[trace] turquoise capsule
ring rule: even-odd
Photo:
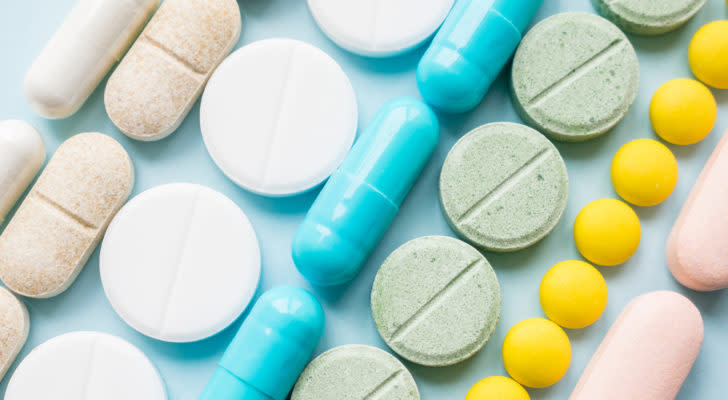
[[[402,202],[431,156],[439,141],[439,124],[433,112],[421,101],[408,98],[397,98],[383,105],[363,132],[342,164],[332,175],[315,201],[293,238],[292,255],[296,267],[313,285],[328,286],[342,284],[354,278],[395,217]]]
[[[416,74],[418,86],[422,96],[430,105],[447,112],[466,112],[479,104],[492,83],[515,51],[525,30],[544,0],[474,0],[459,0],[443,24],[419,63]]]
[[[268,290],[257,301],[222,357],[216,370],[201,395],[199,400],[284,400],[307,364],[323,333],[324,325],[324,312],[318,301],[306,290],[295,287],[279,287]]]

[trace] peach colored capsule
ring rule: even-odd
[[[703,169],[680,213],[667,240],[666,253],[667,264],[674,277],[682,284],[692,289],[702,291],[718,290],[728,287],[728,201],[728,184],[728,133],[726,133],[719,143]]]
[[[657,291],[642,295],[632,300],[617,318],[581,376],[569,400],[612,400],[619,399],[664,400],[675,399],[699,352],[703,340],[704,330],[701,314],[692,302],[678,293],[667,291]]]

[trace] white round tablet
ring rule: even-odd
[[[354,141],[357,125],[357,106],[354,91],[346,75],[336,62],[322,51],[306,43],[288,39],[269,39],[252,43],[232,53],[216,70],[208,82],[202,98],[200,116],[201,129],[204,142],[213,160],[228,177],[239,185],[255,193],[272,196],[285,196],[304,192],[323,182],[342,162]]]
[[[52,399],[57,400],[97,399],[112,400],[166,400],[167,396],[164,384],[157,370],[147,357],[135,346],[117,337],[97,332],[72,332],[55,337],[36,347],[17,367],[8,384],[4,400]]]
[[[100,258],[100,274],[105,293],[115,311],[133,328],[150,337],[169,342],[189,342],[204,339],[224,329],[242,313],[255,293],[260,277],[260,251],[255,233],[245,214],[227,197],[209,188],[195,184],[177,183],[155,187],[136,196],[121,209],[110,224],[101,247]]]
[[[308,0],[309,9],[320,28],[331,40],[344,49],[360,55],[372,57],[386,57],[400,54],[419,46],[437,30],[453,6],[454,0]]]

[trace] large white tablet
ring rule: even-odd
[[[357,106],[354,91],[345,73],[333,59],[317,48],[299,41],[288,39],[269,39],[252,43],[234,52],[219,66],[210,79],[202,98],[200,116],[202,136],[212,159],[229,178],[247,190],[267,196],[285,196],[304,192],[323,182],[344,159],[355,138],[357,125]]]
[[[100,274],[105,293],[114,309],[131,327],[148,336],[168,342],[189,342],[204,339],[224,329],[242,313],[255,293],[260,278],[260,252],[256,235],[246,216],[235,203],[222,194],[204,186],[184,183],[176,183],[156,187],[139,194],[121,209],[108,228],[100,252]]]
[[[372,57],[386,57],[400,54],[419,46],[437,30],[454,4],[454,0],[308,0],[309,9],[320,28],[331,40],[344,49],[360,55]]]
[[[157,370],[147,357],[135,346],[117,337],[97,332],[74,332],[61,335],[47,341],[34,349],[19,365],[10,379],[5,395],[4,400],[19,400],[42,399],[67,400],[89,399],[122,400],[137,399],[142,400],[166,400],[167,396],[164,384]]]

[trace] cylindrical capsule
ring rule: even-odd
[[[409,98],[399,98],[390,101],[380,108],[340,167],[334,172],[319,195],[293,238],[292,251],[293,259],[298,270],[312,283],[323,286],[338,285],[353,279],[396,215],[400,205],[421,172],[437,145],[439,138],[439,124],[435,115],[423,102]]]
[[[490,86],[513,53],[521,40],[523,33],[540,6],[543,0],[494,0],[459,0],[445,21],[421,60],[417,69],[417,80],[419,89],[424,99],[433,106],[447,112],[465,112],[478,105]]]
[[[0,225],[4,218],[31,182],[41,168],[45,158],[45,146],[43,140],[38,132],[26,122],[18,120],[9,120],[0,122]]]
[[[78,0],[60,27],[46,45],[27,72],[24,84],[25,94],[32,108],[44,117],[56,119],[69,117],[79,109],[113,65],[129,47],[136,36],[159,4],[159,0]]]
[[[217,369],[198,400],[284,400],[308,362],[323,333],[324,325],[324,312],[318,301],[306,290],[295,287],[279,287],[268,290],[260,297],[222,357]]]

